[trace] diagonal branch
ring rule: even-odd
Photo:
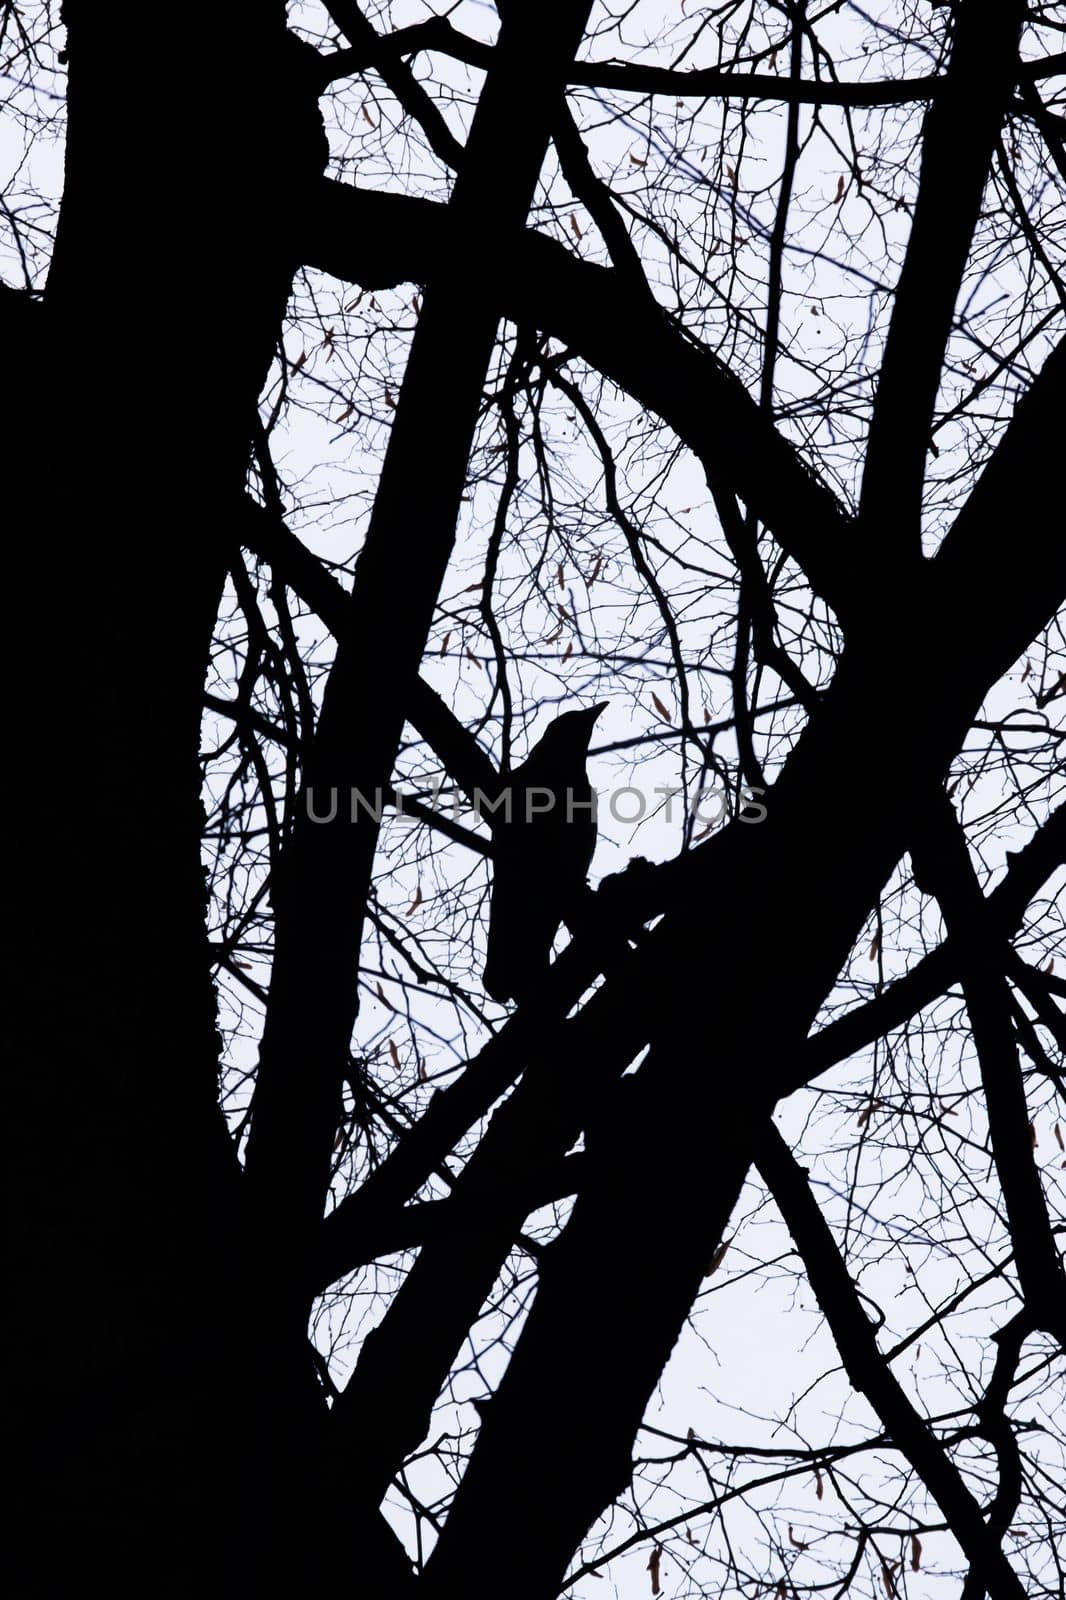
[[[824,1314],[853,1387],[867,1398],[887,1433],[902,1451],[937,1503],[975,1573],[994,1600],[1022,1600],[1025,1591],[999,1545],[986,1526],[980,1509],[951,1459],[904,1391],[877,1345],[875,1332],[864,1312],[846,1264],[801,1169],[776,1127],[770,1122],[756,1149],[756,1164],[774,1198],[806,1266],[809,1281]]]
[[[319,1291],[367,1258],[369,1242],[390,1224],[388,1220],[421,1187],[473,1123],[503,1094],[538,1050],[562,1048],[557,1034],[533,1030],[531,1018],[515,1013],[453,1085],[437,1092],[427,1111],[358,1193],[346,1199],[324,1222],[315,1251],[314,1286]],[[782,1092],[790,1093],[915,1015],[958,979],[958,944],[951,936],[876,999],[831,1023],[807,1040],[797,1056],[795,1073],[783,1077]],[[588,953],[601,945],[608,929],[634,931],[662,909],[670,875],[661,867],[646,866],[611,879],[593,899],[605,901],[603,925],[595,923],[554,963],[549,980],[552,990],[551,1015],[561,1019],[602,965],[602,957]],[[1007,874],[987,900],[987,915],[1000,937],[1009,938],[1020,924],[1031,899],[1054,870],[1066,860],[1066,806],[1062,806],[1011,861]],[[726,835],[720,835],[715,854],[721,853]]]
[[[460,1220],[460,1229],[427,1241],[377,1329],[365,1342],[354,1374],[332,1413],[352,1489],[371,1509],[380,1503],[390,1480],[427,1432],[433,1407],[467,1333],[474,1323],[529,1214],[536,1208],[552,1173],[560,1171],[568,1149],[589,1125],[597,1106],[615,1090],[629,1058],[625,1048],[601,1047],[597,1007],[593,1005],[540,1041],[527,1058],[521,1083],[498,1110],[454,1186],[449,1204]],[[633,973],[635,962],[630,954],[622,970]]]
[[[833,493],[814,475],[749,394],[743,383],[709,350],[692,342],[627,274],[576,259],[561,245],[531,230],[502,252],[495,273],[481,275],[482,292],[495,297],[496,310],[517,323],[530,323],[571,347],[582,359],[664,420],[697,456],[711,481],[728,485],[760,519],[805,572],[812,585],[843,617],[857,588],[853,525]],[[318,186],[304,254],[307,262],[346,280],[377,288],[402,281],[425,282],[446,248],[446,209],[431,202],[375,194],[326,181]]]
[[[429,277],[374,504],[305,773],[307,787],[373,798],[387,787],[453,542],[468,460],[499,314],[488,302],[463,250],[446,251]],[[281,1292],[292,1294],[294,1318],[307,1312],[301,1249],[323,1210],[344,1072],[357,1008],[359,951],[377,837],[376,819],[366,811],[352,823],[339,812],[323,826],[299,817],[275,878],[275,950],[246,1161],[247,1179],[268,1232],[277,1242]],[[556,0],[532,13],[525,7],[508,11],[447,212],[453,234],[493,259],[505,239],[522,228],[539,177],[565,74],[584,31],[590,0]]]
[[[949,932],[959,948],[963,987],[981,1073],[992,1152],[1004,1200],[1023,1300],[1033,1320],[1066,1347],[1066,1279],[1033,1151],[1029,1113],[1014,1029],[1010,993],[1005,974],[1008,951],[989,926],[985,902],[959,825],[948,800],[941,794],[930,808],[920,849],[912,851],[918,884],[938,898]]]
[[[434,153],[449,167],[458,168],[463,160],[463,147],[451,132],[440,110],[415,76],[393,42],[382,39],[354,0],[326,0],[326,9],[334,23],[350,40],[351,52],[342,52],[351,63],[350,71],[361,71],[370,66],[376,70],[409,117],[421,127]],[[332,80],[328,65],[330,58],[325,56],[319,69],[322,88]]]
[[[859,513],[879,555],[897,551],[908,567],[919,558],[924,467],[944,354],[992,158],[1018,71],[1017,46],[1024,6],[1020,0],[963,0],[955,8],[955,37],[942,86],[925,119],[920,180],[908,246],[897,286],[870,426]]]
[[[958,939],[951,932],[941,945],[922,959],[910,972],[887,987],[880,996],[834,1020],[808,1039],[798,1058],[796,1077],[788,1087],[798,1087],[908,1021],[958,980],[962,961]],[[990,932],[1005,943],[1017,930],[1033,897],[1050,875],[1066,861],[1066,805],[1060,806],[1019,852],[1013,855],[1004,878],[984,902],[984,913]]]
[[[568,75],[568,84],[577,87],[610,88],[625,93],[700,98],[722,97],[796,105],[837,106],[858,109],[934,100],[946,81],[940,74],[884,81],[843,82],[802,78],[798,73],[780,75],[723,68],[673,68],[635,62],[576,62]],[[364,44],[323,56],[320,76],[324,85],[364,70],[383,56],[397,59],[423,51],[436,52],[485,70],[492,61],[493,47],[462,32],[441,16],[378,37],[373,55]],[[1062,72],[1063,55],[1020,64],[1017,76],[1021,84]]]
[[[1047,535],[1047,506],[1057,504],[1061,488],[1060,459],[1063,413],[1066,408],[1066,342],[1057,344],[1017,405],[1009,423],[931,565],[934,587],[929,599],[944,641],[946,669],[956,683],[971,664],[989,686],[1006,673],[1055,613],[1066,590],[1066,541]],[[1002,560],[1008,529],[1011,560]]]
[[[657,1374],[687,1305],[709,1235],[723,1220],[746,1170],[745,1139],[750,1117],[739,1069],[747,1040],[729,1039],[721,1047],[726,1105],[717,1104],[707,1086],[687,1081],[680,1049],[660,1089],[652,1082],[606,1181],[601,1167],[579,1205],[581,1225],[553,1252],[534,1311],[490,1415],[431,1570],[431,1593],[474,1571],[473,1553],[497,1509],[501,1544],[510,1534],[503,1508],[508,1501],[522,1533],[539,1528],[541,1575],[565,1553],[583,1510],[595,1515],[625,1469],[637,1378],[629,1381],[623,1415],[591,1319],[597,1273],[616,1264],[623,1286],[634,1243],[626,1225],[670,1235],[669,1258],[660,1263],[662,1301],[648,1306],[626,1288],[626,1305],[641,1340],[639,1372]],[[716,887],[716,915],[734,942],[714,946],[716,988],[734,1005],[746,993],[754,1007],[766,995],[757,970],[743,960],[743,939],[769,923],[793,954],[786,999],[797,1019],[819,999],[827,974],[812,970],[812,947],[822,966],[847,950],[857,915],[904,845],[913,790],[942,769],[1000,665],[1004,644],[983,638],[982,607],[965,635],[949,607],[948,577],[988,585],[985,543],[993,536],[989,513],[1006,463],[1024,463],[1042,443],[1052,378],[1042,376],[973,496],[978,512],[958,525],[915,600],[915,658],[899,670],[860,650],[850,653],[773,797],[781,813],[761,854],[727,836],[725,885],[687,863],[694,888]],[[669,1004],[672,989],[663,960],[644,967],[642,983],[605,984],[593,1003],[603,1027],[596,1044],[618,1049],[624,1033],[639,1040]],[[1046,622],[1061,594],[1062,554],[1052,541],[1039,542],[1026,532],[1028,561],[999,618],[1007,641]],[[581,1415],[587,1454],[566,1468],[568,1490],[579,1472],[586,1482],[567,1510],[569,1524],[543,1504],[550,1478],[547,1460],[529,1443],[546,1422]],[[661,1117],[663,1096],[675,1094],[681,1083],[694,1100],[684,1160],[649,1149],[646,1131]],[[826,781],[870,793],[873,813],[847,825],[843,839],[824,817]],[[915,756],[905,805],[879,794],[878,777],[886,738]],[[671,1222],[707,1200],[696,1177],[710,1159],[715,1176],[713,1206],[694,1235]],[[571,1367],[544,1416],[545,1373],[557,1367],[563,1329],[570,1339]],[[653,1161],[646,1198],[618,1206],[650,1157]],[[846,871],[826,880],[826,862],[846,862]],[[773,1052],[762,1058],[767,1078],[774,1070]],[[804,933],[804,919],[814,917],[818,934]],[[701,928],[698,957],[709,960]],[[471,1592],[487,1592],[480,1578]]]
[[[267,562],[276,576],[296,593],[338,638],[347,626],[349,594],[283,521],[247,497],[243,503],[240,533],[242,542],[257,557]],[[468,795],[493,793],[499,780],[493,762],[439,694],[420,676],[414,684],[407,717],[440,759],[446,772]]]
[[[734,826],[717,838],[726,846],[709,881],[690,859],[690,888],[703,884],[682,915],[670,914],[644,941],[633,976],[617,986],[609,977],[586,1008],[601,1006],[596,1048],[603,1052],[651,1040],[654,1047],[598,1153],[590,1139],[588,1174],[566,1227],[550,1251],[536,1299],[491,1407],[424,1580],[431,1596],[450,1594],[461,1580],[471,1600],[491,1592],[491,1580],[469,1575],[494,1572],[516,1539],[532,1552],[512,1594],[530,1600],[558,1580],[580,1537],[628,1481],[633,1436],[738,1196],[759,1134],[787,1081],[785,1068],[854,942],[866,910],[919,824],[931,782],[938,782],[999,669],[1001,646],[971,633],[961,653],[954,628],[944,625],[940,565],[934,562],[912,592],[912,649],[904,659],[888,658],[875,641],[853,644],[767,799],[768,817],[757,831]],[[1018,613],[1000,617],[1007,636],[1026,618],[1036,632],[1063,598],[1058,541],[1033,541],[1025,585],[1015,595]],[[686,998],[698,984],[712,1029],[713,1059],[695,1070]],[[602,1282],[612,1283],[612,1313],[627,1328],[624,1353],[605,1347],[598,1320]],[[887,795],[882,777],[885,746],[899,753],[899,784]],[[763,956],[767,928],[789,959],[768,972]],[[655,1293],[631,1267],[644,1251],[655,1259]],[[562,1461],[552,1448],[562,1429],[579,1435]],[[848,793],[856,803],[839,809],[824,804],[831,793]],[[1019,452],[1040,444],[1039,430]]]

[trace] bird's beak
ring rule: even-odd
[[[602,712],[607,709],[609,702],[601,702],[588,709],[587,715],[591,726],[595,724]]]

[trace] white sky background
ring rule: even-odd
[[[906,1130],[875,1104],[896,1070],[929,1082],[929,1123],[976,1081],[976,1065],[948,1032],[953,1002],[935,1008],[907,1052],[841,1065],[779,1112],[865,1292],[887,1315],[881,1348],[905,1336],[960,1283],[960,1222],[1000,1260],[1004,1235],[980,1156],[983,1132],[967,1099],[932,1133],[932,1156],[913,1161],[891,1141]],[[589,767],[597,787],[677,785],[679,741],[654,706],[654,693],[677,721],[677,683],[655,604],[637,592],[623,538],[604,509],[598,460],[569,406],[557,401],[544,427],[553,444],[558,536],[548,543],[539,593],[529,576],[529,552],[544,527],[538,500],[518,497],[496,588],[534,594],[507,631],[522,660],[513,689],[532,716],[514,729],[517,761],[563,702],[609,698]],[[650,182],[656,209],[697,267],[658,292],[757,391],[769,226],[785,125],[782,107],[761,104],[741,140],[737,103],[683,104],[583,90],[573,100],[598,171],[643,205]],[[835,1352],[773,1208],[751,1184],[730,1227],[732,1241],[668,1367],[645,1422],[674,1436],[771,1448],[857,1441],[870,1431],[869,1411],[836,1369]],[[783,427],[852,503],[865,416],[908,211],[889,211],[886,237],[849,168],[844,113],[829,111],[804,156],[793,204],[777,393]],[[349,567],[364,531],[415,313],[410,285],[368,296],[317,274],[299,283],[286,348],[292,402],[273,441],[294,528],[325,559]],[[697,464],[623,395],[581,383],[617,453],[622,503],[646,537],[680,619],[694,724],[730,717],[732,572]],[[371,947],[356,1047],[394,1079],[412,1110],[476,1050],[502,1009],[453,1007],[434,993],[401,989],[402,962]],[[468,874],[488,885],[483,863],[395,817],[383,832],[380,908],[427,959],[467,981]],[[474,477],[424,672],[470,726],[489,711],[488,640],[478,624],[475,592],[499,489],[491,418],[473,460]],[[799,1585],[829,1578],[843,1523],[856,1521],[828,1477],[809,1471],[729,1507],[728,1536],[758,1571],[771,1569],[762,1547],[778,1542]],[[991,226],[980,237],[940,400],[945,414],[1058,302],[1045,284],[1021,311],[1026,285]],[[335,175],[370,187],[446,199],[447,177],[430,153],[400,137],[388,92],[371,76],[341,83],[325,103]],[[1054,794],[1054,748],[1040,735],[1019,732],[977,784],[967,778],[995,734],[972,733],[955,798],[992,874],[1023,835],[1006,835],[998,808],[1021,789],[1038,823]],[[981,1340],[1010,1314],[992,1290],[901,1357],[894,1369],[918,1404],[943,1415],[968,1402],[960,1371],[979,1389],[993,1348]],[[30,278],[39,287],[60,174],[59,122],[25,153],[14,72],[0,170],[18,210]],[[900,877],[885,889],[883,947],[871,958],[872,920],[827,1011],[868,998],[938,942],[941,924]],[[1059,330],[1055,323],[984,394],[978,419],[945,420],[929,470],[928,546],[933,549],[959,497],[949,478],[979,428],[988,436]],[[845,78],[927,74],[936,65],[922,43],[886,45],[870,17],[906,23],[912,8],[846,6],[819,29]],[[318,1336],[341,1382],[363,1334],[382,1316],[395,1270],[383,1263],[325,1306]],[[692,26],[684,8],[636,5],[620,29],[586,45],[587,58],[673,63]],[[476,1429],[475,1400],[495,1381],[512,1301],[484,1320],[431,1433]],[[717,1590],[720,1526],[696,1515],[664,1551],[660,1578],[666,1595]],[[653,1524],[709,1497],[703,1467],[690,1463],[657,1487],[647,1469],[611,1523],[606,1549],[629,1537],[634,1506]],[[632,828],[603,812],[593,882],[637,854],[662,860],[678,850],[682,829],[659,814]],[[589,260],[606,259],[595,227],[550,163],[532,221]],[[902,1595],[940,1597],[956,1590],[935,1568],[958,1566],[948,1541],[928,1537],[916,1575],[901,1537],[882,1541]],[[241,1075],[254,1063],[259,1008],[228,978],[220,1000],[229,1035],[234,1120],[242,1109]],[[860,153],[876,144],[907,157],[922,107],[851,114]],[[1034,1122],[1053,1212],[1064,1215],[1053,1095],[1043,1080],[1030,1079]],[[574,1590],[583,1597],[651,1594],[644,1544]],[[1032,686],[1021,663],[992,694],[984,716],[1035,725]],[[759,719],[771,776],[802,722],[788,709]],[[415,69],[474,101],[481,75],[459,64],[418,56]],[[400,759],[401,787],[425,790],[438,773],[417,742]],[[892,1491],[893,1471],[865,1455],[846,1465],[867,1495]],[[467,0],[449,15],[460,30],[491,40],[495,8]],[[831,621],[802,637],[806,671],[830,674]],[[240,954],[249,978],[266,986],[266,930],[252,925]],[[852,409],[824,415],[819,398],[832,376],[855,377]],[[1041,966],[1059,947],[1062,915],[1050,909],[1027,960]],[[235,626],[213,691],[231,696],[245,647]],[[879,162],[870,182],[910,198],[916,172]],[[1050,1424],[1057,1397],[1039,1391],[1039,1371],[1018,1413]],[[1028,1448],[1061,1480],[1066,1464],[1054,1432]],[[24,281],[9,229],[0,233],[0,270],[10,284]],[[425,1464],[410,1475],[418,1494],[444,1490],[440,1468]],[[324,27],[317,4],[291,6],[292,20],[315,37]],[[665,253],[647,229],[635,230],[654,282]],[[325,667],[331,647],[311,618],[297,626]],[[686,61],[716,65],[720,44],[710,30]],[[432,14],[414,1],[390,7],[396,28]],[[234,863],[239,895],[258,888],[256,861]],[[713,1017],[692,1049],[713,1072]],[[677,1447],[646,1431],[639,1456],[673,1455]],[[731,1463],[709,1452],[703,1464],[720,1487]],[[498,701],[481,738],[499,756]],[[789,958],[766,929],[766,970]],[[455,132],[466,132],[459,105],[437,96]],[[605,1299],[603,1340],[625,1339]],[[727,732],[714,747],[732,772],[736,750]],[[1066,667],[1057,634],[1042,673]],[[855,1592],[883,1592],[875,1562]],[[1034,180],[1030,199],[1038,217],[1053,204]],[[655,1260],[632,1263],[655,1294]],[[754,1458],[735,1469],[742,1482],[764,1470]],[[219,739],[222,723],[208,718],[206,743]],[[723,294],[744,314],[725,318]],[[1053,700],[1044,719],[1062,726]]]

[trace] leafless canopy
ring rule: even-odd
[[[6,2],[1,324],[21,420],[9,466],[34,582],[9,683],[36,708],[19,737],[26,766],[95,774],[78,803],[98,844],[48,866],[70,829],[57,802],[28,821],[27,908],[56,880],[75,905],[108,904],[57,997],[48,914],[30,910],[14,956],[56,1026],[24,1122],[69,1128],[72,1148],[26,1190],[51,1217],[36,1287],[134,1319],[188,1271],[207,1322],[217,1282],[240,1282],[216,1325],[247,1442],[297,1438],[308,1494],[278,1490],[293,1579],[427,1600],[663,1595],[1048,1597],[1063,1594],[1066,1163],[1063,761],[1066,567],[1060,476],[1066,397],[1066,7],[1009,0],[456,1],[325,0],[183,8]],[[608,701],[590,754],[600,833],[587,901],[528,1004],[496,1006],[482,988],[493,837],[473,798],[496,791],[558,711]],[[78,1308],[63,1310],[68,1400],[103,1380],[125,1395],[128,1356],[77,1335]],[[218,1164],[188,1238],[213,1240],[203,1280],[162,1197]],[[118,1169],[143,1197],[143,1236],[99,1195]],[[96,1462],[86,1422],[71,1459]]]

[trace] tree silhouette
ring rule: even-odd
[[[5,1367],[12,1594],[306,1594],[319,1585],[430,1600],[599,1594],[740,1595],[1061,1595],[1065,1275],[1062,916],[1066,549],[1059,530],[1066,94],[1061,7],[1010,0],[910,0],[903,6],[740,0],[703,8],[556,0],[451,6],[224,0],[207,9],[5,0],[3,266],[9,786],[5,1131],[11,1343]],[[560,713],[603,702],[588,765],[600,799],[592,888],[507,1006],[483,988],[494,852],[504,848],[484,810]]]

